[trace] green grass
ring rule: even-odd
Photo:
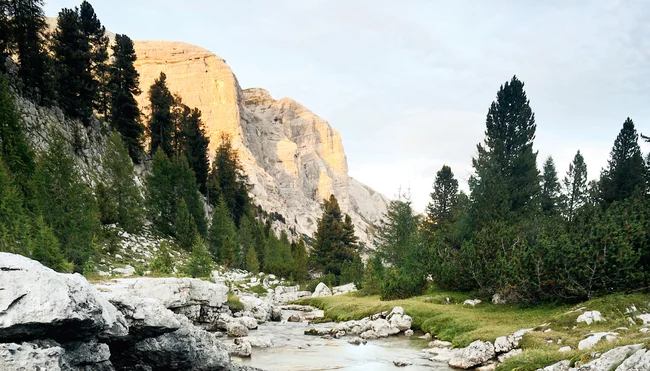
[[[228,294],[227,303],[228,306],[234,314],[236,312],[243,311],[244,309],[244,304],[240,302],[239,298],[235,295],[231,293]]]
[[[603,352],[616,346],[650,342],[649,336],[638,332],[638,325],[632,327],[625,312],[633,303],[640,310],[648,311],[650,303],[650,294],[615,294],[591,300],[574,306],[566,305],[541,305],[530,307],[511,305],[494,305],[490,303],[481,303],[475,307],[463,306],[461,302],[470,297],[464,294],[437,291],[425,295],[404,300],[380,301],[377,296],[363,296],[352,294],[339,296],[301,299],[296,303],[312,305],[324,310],[326,318],[337,321],[343,321],[362,318],[401,305],[413,319],[413,327],[432,334],[443,340],[451,341],[455,347],[464,347],[476,339],[494,341],[497,337],[509,334],[524,328],[535,328],[539,330],[528,334],[521,340],[520,345],[524,351],[521,355],[511,358],[498,367],[499,371],[522,371],[535,370],[565,359],[587,360],[591,352]],[[603,342],[594,348],[584,351],[576,350],[579,343],[589,332],[612,331],[620,327],[628,327],[628,330],[618,330],[620,338],[612,342]],[[581,312],[568,313],[580,307],[600,311],[607,321],[590,325],[575,323]],[[558,348],[569,345],[573,348],[571,352],[559,353]],[[452,304],[445,304],[448,296]],[[543,324],[549,324],[545,327],[539,327]],[[551,331],[543,332],[548,327]]]

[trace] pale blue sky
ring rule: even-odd
[[[436,171],[445,163],[450,165],[465,189],[477,143],[483,139],[485,115],[500,85],[515,74],[524,81],[538,124],[536,147],[539,151],[539,163],[552,154],[562,178],[575,152],[580,149],[587,160],[590,177],[596,177],[606,162],[612,144],[626,117],[631,116],[640,132],[650,131],[650,2],[639,0],[557,0],[545,1],[477,0],[471,1],[283,0],[216,1],[200,0],[96,0],[92,2],[101,21],[113,32],[128,34],[132,39],[180,40],[203,47],[226,59],[244,88],[263,87],[276,98],[290,96],[330,122],[342,135],[351,175],[392,198],[400,187],[410,189],[416,207],[423,211]],[[46,15],[54,17],[60,8],[79,5],[80,1],[46,0]]]

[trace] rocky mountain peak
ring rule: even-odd
[[[343,211],[350,214],[362,242],[370,244],[372,227],[386,210],[387,198],[349,177],[347,162],[340,134],[325,120],[290,98],[274,99],[268,91],[258,88],[242,90],[235,75],[223,59],[202,48],[180,42],[152,41],[133,41],[138,57],[136,67],[140,75],[140,86],[143,93],[138,98],[140,106],[146,114],[148,89],[162,71],[167,75],[167,82],[172,93],[180,95],[184,103],[201,110],[210,143],[211,156],[218,145],[221,133],[229,133],[251,184],[254,201],[266,210],[282,216],[279,227],[292,232],[294,236],[303,235],[311,236],[316,227],[316,221],[320,216],[320,203],[331,194],[336,195]]]

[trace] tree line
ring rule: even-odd
[[[485,139],[477,145],[477,154],[472,160],[474,173],[469,180],[469,195],[462,192],[451,168],[445,165],[436,175],[430,202],[423,216],[416,215],[408,197],[391,202],[384,222],[379,231],[377,254],[370,259],[365,270],[373,285],[367,290],[387,298],[398,298],[421,294],[429,286],[450,290],[470,291],[488,297],[498,294],[500,299],[512,302],[577,301],[612,292],[646,290],[650,283],[650,203],[648,198],[650,173],[649,158],[644,159],[639,144],[639,136],[631,119],[627,118],[614,142],[606,168],[601,171],[599,179],[588,181],[587,166],[582,153],[578,149],[566,175],[559,177],[553,157],[546,158],[540,171],[537,166],[537,152],[533,147],[536,129],[535,116],[521,80],[515,77],[501,86],[487,113]]]

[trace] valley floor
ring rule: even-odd
[[[481,303],[473,307],[462,303],[469,298],[463,294],[436,291],[425,295],[404,300],[380,301],[378,296],[360,296],[354,293],[341,296],[310,298],[301,299],[298,303],[312,305],[323,309],[327,319],[341,321],[357,319],[401,305],[413,319],[413,327],[430,333],[441,340],[451,341],[455,347],[465,347],[476,339],[493,342],[498,337],[510,334],[522,329],[535,329],[525,335],[519,344],[525,352],[507,360],[496,369],[500,371],[516,370],[520,371],[533,370],[550,365],[561,360],[589,361],[595,353],[601,353],[616,347],[629,344],[650,344],[648,325],[650,325],[650,294],[615,294],[591,300],[574,306],[562,305],[545,305],[530,307],[502,304]],[[594,334],[613,331],[615,338],[609,341],[603,340],[588,349],[578,350],[579,342]],[[603,320],[589,324],[577,321],[578,317],[588,311],[599,311]],[[569,351],[559,352],[562,347],[571,347]]]

